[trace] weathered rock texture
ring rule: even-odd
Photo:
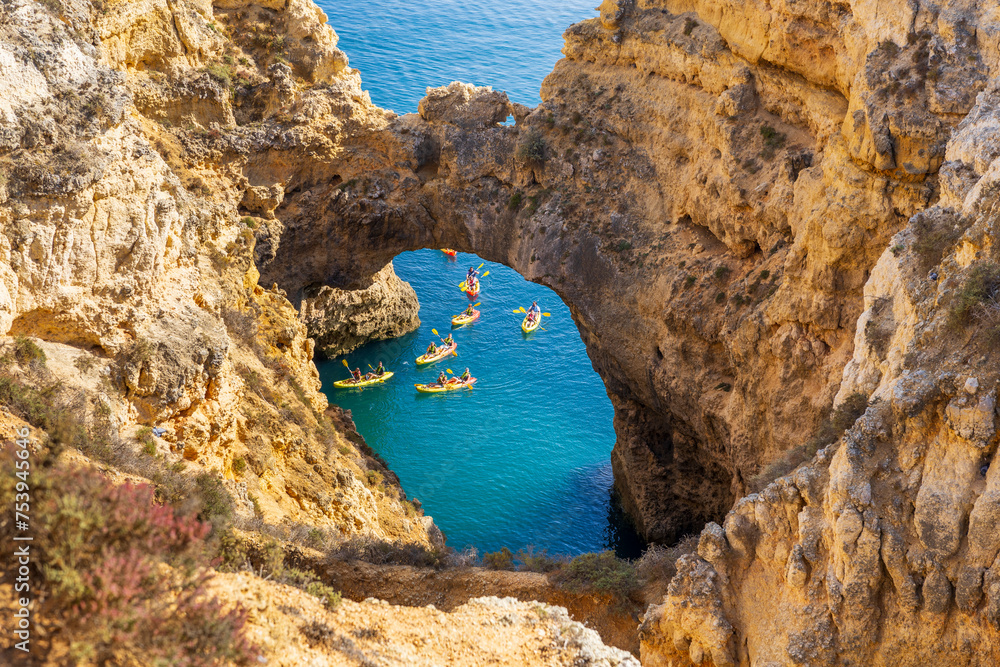
[[[318,350],[328,357],[344,354],[369,341],[394,338],[414,330],[419,326],[419,305],[416,294],[410,285],[398,278],[390,263],[375,275],[370,286],[363,289],[347,290],[321,285],[305,291],[299,310],[310,337],[316,341]]]
[[[0,329],[39,337],[53,354],[96,356],[111,384],[92,379],[121,425],[161,423],[184,456],[234,477],[237,454],[252,458],[246,482],[271,500],[264,516],[326,523],[353,531],[424,540],[423,528],[405,517],[397,491],[359,483],[359,459],[340,450],[346,429],[324,419],[310,343],[286,293],[307,312],[329,291],[368,289],[400,250],[448,246],[477,253],[552,287],[566,300],[615,407],[614,476],[626,507],[647,538],[668,541],[715,518],[702,533],[698,556],[684,557],[664,603],[650,610],[643,625],[643,659],[650,664],[997,664],[1000,592],[995,523],[998,473],[990,464],[996,448],[997,207],[1000,14],[994,5],[970,0],[852,2],[604,1],[600,17],[568,29],[564,58],[545,82],[537,110],[512,105],[502,93],[460,84],[430,91],[417,114],[398,117],[373,107],[315,6],[308,2],[105,2],[99,10],[79,0],[59,3],[7,2],[0,10],[0,227]],[[792,447],[826,444],[814,462],[734,504],[765,465]],[[822,427],[830,408],[859,393],[871,401],[866,415],[839,441]]]
[[[4,2],[0,12],[0,333],[38,338],[50,361],[43,381],[82,392],[111,427],[109,437],[130,439],[137,426],[160,426],[166,431],[153,443],[168,465],[190,461],[225,478],[242,515],[271,524],[322,526],[340,534],[428,542],[426,529],[389,473],[342,418],[329,415],[313,359],[314,344],[284,292],[259,286],[252,229],[281,224],[269,214],[285,191],[273,188],[272,176],[301,172],[298,155],[322,156],[342,151],[340,129],[384,125],[387,115],[369,104],[322,14],[311,2],[132,2]],[[287,108],[300,103],[310,107],[308,130],[292,129]],[[26,383],[40,380],[27,368],[8,367],[4,372]],[[379,278],[400,293],[406,292],[387,266]],[[273,149],[287,162],[283,170],[266,159]]]
[[[333,611],[326,610],[315,598],[289,586],[280,586],[246,574],[218,576],[212,583],[222,598],[251,605],[248,627],[250,638],[261,648],[268,664],[289,667],[308,665],[354,666],[360,664],[398,667],[475,666],[486,664],[562,667],[593,665],[603,667],[639,667],[639,661],[625,651],[604,645],[595,631],[569,618],[564,608],[510,598],[478,597],[446,612],[432,606],[396,606],[374,597],[361,602],[346,600]]]

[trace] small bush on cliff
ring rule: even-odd
[[[685,21],[683,32],[685,36],[690,36],[694,29],[699,25],[697,21],[689,17]]]
[[[482,558],[484,567],[491,570],[515,570],[514,555],[508,547],[502,547],[499,551],[493,552],[485,552]]]
[[[521,206],[523,199],[523,195],[519,190],[513,193],[508,201],[507,208],[512,211],[517,211]]]
[[[984,316],[989,321],[991,312],[997,308],[1000,301],[1000,265],[993,262],[987,262],[976,265],[970,272],[964,283],[956,295],[949,314],[949,323],[956,328],[963,328],[969,325],[975,315]]]
[[[525,571],[544,573],[554,572],[562,567],[566,564],[566,558],[557,556],[550,556],[545,548],[536,552],[533,546],[529,545],[524,549],[519,550],[516,555],[516,559],[522,563],[518,569]]]
[[[328,551],[328,559],[344,561],[361,561],[379,565],[409,565],[421,567],[446,567],[451,553],[446,549],[429,548],[415,543],[404,543],[386,541],[366,536],[358,536],[344,540]]]
[[[545,139],[536,129],[527,134],[525,138],[515,151],[515,156],[520,162],[538,164],[544,162],[546,158],[546,151],[547,147]]]
[[[220,63],[207,66],[204,70],[209,76],[217,82],[225,89],[229,89],[232,85],[233,73],[231,67]]]
[[[551,576],[555,584],[573,593],[592,592],[607,594],[621,601],[629,600],[638,593],[640,586],[635,566],[632,562],[617,558],[613,552],[606,551],[598,553],[585,553],[574,558]]]
[[[205,589],[208,558],[202,542],[210,528],[191,516],[153,502],[153,489],[148,486],[114,485],[93,469],[60,465],[32,467],[32,591],[43,606],[33,620],[51,637],[56,652],[67,656],[75,664],[159,664],[212,665],[228,662],[248,664],[257,654],[244,635],[245,613],[239,608],[227,611]],[[18,490],[12,455],[0,458],[0,503],[12,508]],[[15,532],[12,513],[0,516],[0,537],[9,544]]]
[[[14,348],[14,356],[18,363],[23,366],[35,363],[39,365],[45,365],[47,359],[44,351],[32,340],[22,335],[18,335],[15,339]]]

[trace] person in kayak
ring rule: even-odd
[[[474,315],[474,309],[472,304],[470,304],[464,312],[463,315],[466,316],[470,317]]]
[[[431,342],[426,351],[425,355],[429,356],[432,355],[436,354],[438,350],[436,345],[432,342]]]
[[[460,377],[461,382],[466,383],[471,379],[471,374],[469,368],[465,368],[465,370],[464,371]]]
[[[445,346],[450,346],[454,344],[454,340],[452,335],[449,333],[447,337],[443,341]]]
[[[381,376],[385,374],[386,372],[382,361],[379,361],[377,368],[375,369],[375,373],[377,376]]]
[[[467,274],[466,283],[469,289],[473,289],[472,288],[478,279],[478,270],[471,266]]]
[[[359,382],[362,381],[362,375],[360,369],[361,368],[356,368],[355,370],[351,372],[352,377],[355,382]]]
[[[527,313],[527,318],[529,323],[533,323],[540,315],[540,308],[535,300],[533,302]]]
[[[447,375],[442,371],[438,375],[437,384],[442,386],[446,385],[448,381]]]

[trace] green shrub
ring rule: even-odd
[[[232,86],[233,73],[230,66],[219,63],[207,66],[203,71],[207,74],[224,88],[228,89]]]
[[[694,275],[689,274],[685,277],[684,284],[685,289],[692,287],[695,284],[697,279]]]
[[[242,221],[244,225],[250,229],[256,229],[257,225],[256,221],[252,217],[246,216],[248,217],[244,217]]]
[[[368,470],[366,474],[366,478],[369,486],[376,487],[381,484],[383,480],[383,476],[380,472],[372,470]]]
[[[883,50],[891,57],[896,56],[899,52],[899,46],[889,39],[887,39],[882,41],[879,45],[879,49]]]
[[[235,457],[232,463],[232,469],[235,474],[242,476],[246,469],[246,460],[242,457]]]
[[[517,148],[515,152],[515,156],[519,161],[527,163],[543,163],[546,157],[546,143],[544,138],[540,132],[533,130],[527,134],[523,141]]]
[[[1000,295],[1000,265],[993,262],[985,262],[977,265],[970,271],[968,276],[952,302],[949,317],[950,322],[953,326],[961,328],[967,326],[971,321],[974,314],[983,309],[985,304],[994,300]]]
[[[605,551],[598,553],[587,553],[577,556],[553,575],[554,582],[564,589],[574,593],[593,592],[608,594],[620,600],[629,599],[639,591],[640,586],[634,563],[617,558],[613,552]]]
[[[622,239],[618,241],[614,247],[614,250],[619,253],[624,252],[632,248],[632,243],[627,240]]]
[[[762,270],[759,275],[759,279],[763,281],[763,280],[767,280],[771,277],[769,276],[771,275],[769,270]]]
[[[15,338],[14,347],[14,356],[18,363],[22,365],[27,365],[33,363],[44,365],[47,360],[45,352],[32,340],[23,335],[19,335]]]
[[[484,553],[482,559],[484,567],[491,570],[515,570],[514,555],[508,547],[503,547],[498,552],[488,552]]]
[[[419,567],[445,567],[450,553],[445,549],[429,548],[417,543],[402,543],[395,541],[388,541],[366,536],[357,536],[345,540],[333,546],[327,553],[329,559],[344,561],[360,561],[380,565],[409,565]]]
[[[221,479],[213,472],[203,472],[195,478],[195,486],[200,500],[199,519],[210,524],[218,530],[221,531],[231,523],[233,515],[232,500]]]
[[[541,573],[548,573],[556,571],[566,564],[566,559],[556,556],[549,556],[545,548],[535,553],[534,547],[530,545],[523,549],[519,550],[516,555],[516,559],[521,563],[518,569],[520,570]]]
[[[697,21],[689,17],[687,17],[685,23],[683,33],[686,36],[690,36],[694,29],[699,25]]]
[[[716,294],[715,301],[717,303],[724,303],[726,299],[726,296],[724,292],[720,292]]]
[[[716,280],[722,281],[731,273],[731,269],[727,266],[721,265],[714,270],[713,274]]]

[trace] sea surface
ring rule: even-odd
[[[460,253],[455,261],[435,249],[399,254],[393,264],[398,275],[413,286],[421,303],[421,328],[401,338],[368,344],[345,357],[352,367],[376,366],[380,360],[396,375],[382,385],[357,389],[335,389],[331,382],[348,377],[340,358],[318,363],[324,388],[333,403],[350,410],[361,435],[395,470],[409,496],[418,498],[455,548],[474,546],[481,551],[532,546],[568,556],[610,547],[634,556],[639,544],[611,504],[612,476],[609,455],[614,443],[613,410],[600,378],[593,369],[568,308],[550,288],[529,282],[503,265],[484,262],[479,321],[454,330],[449,319],[471,303],[459,288],[468,267],[483,263],[476,255]],[[441,370],[450,369],[459,375],[467,366],[478,380],[474,388],[439,394],[419,394],[413,384],[433,382]],[[459,354],[434,365],[417,367],[415,360],[432,341],[439,342],[441,337],[453,332]],[[525,336],[519,327],[524,316],[512,311],[535,301],[549,314],[538,331]]]
[[[562,34],[573,23],[596,16],[597,0],[550,0],[543,2],[524,0],[500,0],[489,2],[442,0],[415,2],[400,0],[317,0],[340,38],[339,47],[347,53],[352,67],[360,69],[364,86],[376,104],[401,114],[417,111],[417,103],[424,96],[426,88],[446,85],[456,80],[506,91],[513,101],[533,107],[540,103],[539,90],[541,82],[561,56]]]
[[[635,556],[642,546],[612,500],[609,455],[614,443],[613,410],[599,376],[595,373],[568,310],[555,293],[498,264],[485,263],[480,322],[455,331],[459,355],[428,368],[417,368],[414,361],[432,341],[452,330],[449,320],[469,303],[458,287],[468,267],[483,261],[465,253],[452,261],[436,249],[401,254],[394,262],[397,273],[414,286],[421,304],[421,329],[397,340],[369,344],[347,357],[353,367],[383,362],[397,375],[384,385],[358,390],[334,390],[332,382],[347,375],[340,358],[319,363],[324,389],[332,402],[351,410],[360,433],[400,477],[408,496],[418,498],[456,549],[472,545],[481,551],[530,546],[567,556],[612,547],[621,555]],[[562,32],[573,23],[593,16],[596,0],[464,2],[413,3],[396,0],[321,2],[353,67],[360,68],[364,85],[376,104],[403,113],[414,112],[426,88],[460,80],[507,91],[513,101],[537,106],[540,83],[561,56]],[[474,389],[434,395],[418,394],[413,383],[431,382],[444,367],[459,373],[467,366],[479,380]],[[550,315],[536,333],[524,336],[513,308],[528,307],[533,299]]]

